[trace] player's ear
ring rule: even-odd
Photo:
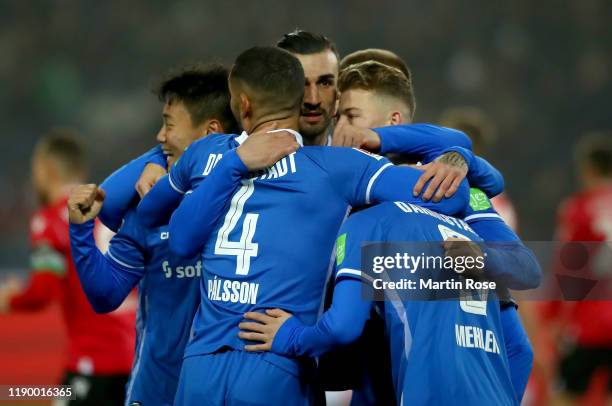
[[[247,118],[251,116],[251,108],[252,110],[251,102],[247,96],[246,94],[242,93],[240,95],[240,110],[241,118]]]
[[[213,134],[221,134],[225,133],[225,132],[222,125],[219,120],[215,119],[209,119],[211,120],[207,120],[204,124],[204,132],[206,135]]]
[[[398,111],[393,111],[395,112],[392,112],[387,123],[387,125],[399,125],[403,123],[402,117],[402,113]]]

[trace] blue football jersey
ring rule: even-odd
[[[123,225],[111,241],[106,256],[123,267],[142,269],[144,274],[138,286],[139,304],[137,315],[137,333],[136,354],[130,379],[127,390],[126,403],[137,402],[144,404],[158,404],[171,405],[175,395],[185,347],[189,337],[192,320],[200,301],[199,284],[202,272],[201,259],[181,260],[172,257],[168,248],[169,235],[166,226],[155,229],[146,229],[136,219],[135,209],[131,209],[127,214]]]
[[[377,303],[385,321],[391,354],[392,372],[398,403],[408,405],[451,404],[518,405],[510,377],[501,324],[499,303],[495,300],[485,301],[463,300],[409,300],[399,296],[396,290],[386,290],[384,301]],[[449,237],[462,237],[472,240],[481,241],[466,222],[452,217],[442,215],[413,204],[397,202],[393,203],[383,203],[352,215],[341,228],[337,243],[337,263],[336,278],[362,278],[362,243],[369,241],[403,241],[408,242],[441,241]],[[428,244],[429,254],[433,252],[444,257],[442,245]]]
[[[315,323],[320,306],[326,278],[329,274],[335,236],[351,205],[355,206],[367,204],[377,177],[390,163],[384,158],[349,148],[305,147],[284,158],[268,169],[242,181],[242,185],[233,196],[203,249],[204,276],[202,283],[202,303],[194,320],[194,335],[186,351],[186,356],[210,353],[224,347],[242,349],[245,342],[238,338],[238,325],[246,311],[263,311],[268,308],[278,307],[294,313],[306,322]]]
[[[246,132],[240,135],[212,134],[195,141],[189,145],[181,156],[175,163],[170,170],[168,175],[170,184],[178,193],[185,194],[199,185],[213,169],[220,160],[224,153],[240,145],[247,137]]]

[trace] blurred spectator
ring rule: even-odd
[[[44,309],[53,302],[60,302],[68,335],[68,346],[64,363],[65,372],[62,384],[71,385],[76,395],[73,405],[97,405],[122,404],[133,357],[135,322],[134,306],[127,305],[110,314],[98,315],[94,313],[83,292],[71,258],[67,206],[67,197],[72,185],[84,181],[86,164],[82,145],[74,135],[66,131],[57,130],[44,137],[37,143],[32,159],[32,180],[41,207],[32,217],[30,225],[31,245],[30,278],[27,286],[21,287],[17,279],[13,278],[0,287],[0,312],[36,312]]]

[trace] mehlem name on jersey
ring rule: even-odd
[[[242,282],[234,280],[223,279],[215,277],[214,279],[208,280],[208,291],[207,295],[209,300],[245,304],[256,304],[259,287],[259,283]]]
[[[486,330],[476,326],[468,326],[455,324],[455,333],[457,346],[467,348],[473,348],[480,349],[486,352],[491,353],[500,354],[498,342],[493,331],[486,329]]]

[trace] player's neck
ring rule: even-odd
[[[304,137],[304,145],[311,146],[326,146],[328,142],[328,136],[330,132],[329,128],[320,134],[319,134],[314,137],[308,138]]]
[[[297,131],[299,130],[298,124],[299,116],[295,115],[287,115],[285,116],[270,116],[264,117],[255,124],[252,127],[248,132],[250,134],[257,132],[258,129],[275,124],[277,129],[291,129]]]

